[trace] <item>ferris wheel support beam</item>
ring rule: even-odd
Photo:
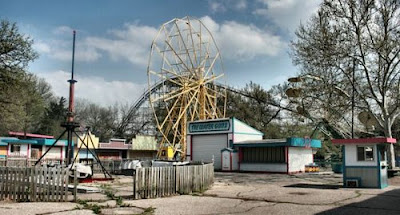
[[[147,70],[149,87],[151,87],[158,83],[157,88],[149,93],[149,103],[153,111],[158,130],[161,135],[160,149],[165,151],[165,147],[169,147],[168,152],[172,149],[175,157],[185,160],[186,152],[187,121],[213,119],[225,116],[226,104],[226,93],[220,93],[213,86],[218,79],[222,78],[223,74],[223,68],[220,53],[210,32],[200,20],[193,19],[186,17],[182,19],[174,19],[162,25],[156,37],[153,41],[151,48],[151,52]],[[218,102],[220,99],[224,99],[223,106]],[[165,154],[159,151],[158,156]],[[166,158],[171,159],[170,154]]]

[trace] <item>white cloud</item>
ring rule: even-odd
[[[300,23],[301,22],[305,22],[309,19],[312,14],[316,12],[322,0],[306,0],[302,1],[296,0],[258,0],[264,7],[257,7],[253,12],[254,15],[258,15],[263,16],[272,20],[275,24],[284,29],[294,32]]]
[[[258,56],[276,56],[285,48],[285,44],[280,37],[253,25],[246,25],[231,21],[220,24],[217,23],[209,17],[205,16],[200,19],[204,24],[212,33],[222,53],[221,53],[224,58],[239,60],[248,60]]]
[[[143,67],[147,66],[152,40],[157,36],[158,28],[132,23],[134,24],[125,24],[122,28],[118,29],[109,30],[108,35],[104,37],[96,36],[85,37],[77,41],[75,60],[83,62],[94,62],[102,57],[109,56],[113,61],[126,60],[137,66]],[[243,24],[232,21],[228,21],[221,23],[216,22],[211,18],[206,16],[201,18],[206,27],[211,31],[214,37],[223,57],[228,59],[243,60],[251,59],[257,56],[274,56],[278,55],[280,51],[284,49],[285,44],[278,35],[273,34],[264,29],[261,29],[251,24]],[[47,42],[39,41],[35,47],[39,53],[55,59],[66,61],[71,61],[72,55],[72,40],[48,40]],[[58,31],[71,29],[67,27],[61,26]]]
[[[45,55],[51,58],[64,61],[71,61],[72,57],[72,41],[57,40],[51,39],[47,41],[37,41],[34,45],[34,49],[41,55]],[[82,62],[91,62],[95,61],[101,57],[101,55],[95,48],[91,47],[86,44],[82,42],[76,42],[75,53],[75,60]]]
[[[125,24],[123,30],[111,30],[110,33],[113,38],[109,39],[100,37],[90,37],[86,38],[85,42],[88,46],[93,48],[97,50],[101,50],[106,52],[110,55],[113,60],[124,59],[128,59],[132,64],[143,66],[147,65],[147,62],[149,54],[150,46],[152,42],[158,31],[156,28],[148,26],[143,26],[136,24]]]
[[[47,54],[51,52],[51,47],[47,44],[43,42],[39,41],[33,44],[33,48],[38,52],[42,54]]]
[[[57,35],[68,34],[72,34],[73,30],[71,27],[67,26],[59,26],[55,28],[52,32],[52,33]]]
[[[245,0],[208,0],[209,8],[210,9],[212,13],[218,13],[225,12],[228,10],[234,10],[238,11],[243,10],[247,8],[247,1]]]
[[[146,86],[143,84],[136,84],[131,82],[123,81],[107,81],[102,77],[94,76],[86,77],[77,75],[76,79],[79,81],[75,85],[75,96],[79,98],[83,98],[101,105],[106,106],[111,105],[117,102],[120,103],[132,103],[143,93]],[[38,73],[38,76],[43,77],[51,85],[54,92],[57,96],[62,96],[68,98],[69,87],[69,83],[66,81],[70,79],[70,72],[60,71],[45,73]]]
[[[237,3],[235,4],[235,8],[238,10],[246,9],[247,8],[247,4],[246,0],[241,0],[237,1]]]
[[[209,1],[209,6],[212,12],[214,13],[221,12],[225,12],[226,10],[225,6],[222,3],[214,1]]]

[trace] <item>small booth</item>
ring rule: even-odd
[[[238,165],[238,155],[237,151],[231,148],[225,148],[221,150],[222,162],[222,171],[237,171],[239,170]]]
[[[259,172],[278,173],[293,174],[307,171],[306,167],[310,166],[314,161],[313,156],[320,147],[321,149],[321,141],[316,139],[293,137],[284,139],[274,139],[252,140],[243,141],[234,143],[234,147],[239,151],[239,171],[244,172]]]
[[[342,145],[343,161],[343,181],[344,187],[353,187],[376,188],[384,188],[388,186],[387,161],[387,155],[386,153],[388,145],[396,143],[396,139],[379,137],[379,138],[348,139],[333,139],[331,143],[338,145]]]

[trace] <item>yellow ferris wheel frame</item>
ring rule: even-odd
[[[218,89],[214,83],[222,78],[224,74],[221,56],[219,50],[211,33],[201,20],[185,17],[180,19],[176,18],[162,25],[152,43],[151,48],[147,71],[149,88],[157,85],[157,92],[149,94],[149,102],[154,114],[157,128],[160,134],[160,145],[157,158],[168,159],[185,160],[186,156],[186,148],[187,126],[188,121],[203,120],[219,118],[225,117],[226,107],[226,89]]]

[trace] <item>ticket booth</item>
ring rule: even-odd
[[[342,145],[343,161],[343,179],[344,187],[382,188],[388,187],[388,176],[387,171],[388,167],[387,156],[386,152],[389,145],[396,143],[396,139],[392,138],[384,138],[378,137],[380,138],[347,139],[336,139],[332,140],[332,143],[338,145]]]

